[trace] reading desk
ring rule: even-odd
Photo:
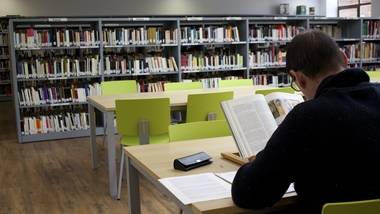
[[[120,99],[139,99],[162,98],[170,98],[170,104],[172,109],[185,108],[187,103],[187,96],[190,94],[198,94],[215,92],[234,91],[234,96],[235,98],[252,95],[256,89],[269,88],[266,86],[249,86],[247,87],[242,87],[210,89],[202,89],[164,92],[144,93],[133,93],[109,96],[92,96],[88,97],[88,106],[90,126],[90,136],[92,167],[95,168],[98,166],[96,147],[96,132],[95,109],[97,109],[104,114],[105,124],[108,124],[106,128],[107,154],[108,165],[109,187],[110,194],[113,198],[117,198],[117,173],[115,156],[116,158],[116,146],[118,143],[115,133],[114,120],[115,100]]]
[[[155,144],[132,147],[125,147],[127,167],[127,176],[129,213],[140,214],[140,203],[139,180],[139,176],[143,176],[155,186],[163,193],[169,197],[186,213],[205,213],[209,214],[220,213],[239,213],[248,211],[235,206],[230,198],[209,201],[199,202],[188,205],[183,204],[157,180],[168,177],[188,175],[209,172],[223,172],[234,171],[238,169],[239,165],[221,158],[221,152],[236,152],[237,150],[235,143],[232,137],[225,137],[213,138],[185,141],[166,144]],[[208,153],[213,159],[213,163],[208,165],[185,172],[174,170],[173,165],[173,159],[193,154],[201,151]],[[272,211],[296,204],[296,198],[295,193],[288,193],[288,195],[271,208],[267,208]],[[249,210],[250,213],[262,213],[270,210],[261,210],[253,211]]]

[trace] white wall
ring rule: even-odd
[[[380,0],[372,0],[372,17],[380,17]]]
[[[336,17],[338,16],[337,12],[338,4],[338,0],[322,0],[321,3],[321,15],[328,17]]]
[[[295,14],[296,5],[303,4],[316,7],[316,14],[320,15],[321,0],[0,0],[0,15],[47,16],[90,16],[133,15],[210,15],[243,14],[251,15],[256,14],[265,15],[279,14],[279,4],[284,3],[290,3],[290,13]]]

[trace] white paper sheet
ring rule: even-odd
[[[216,173],[215,174],[216,176],[231,184],[232,184],[234,178],[237,172],[238,171],[230,171],[232,172]]]
[[[204,173],[200,174],[186,176],[172,177],[158,180],[185,205],[193,203],[202,201],[206,201],[231,197],[231,185],[213,174],[214,173]]]
[[[231,184],[232,184],[232,183],[237,172],[238,171],[231,171],[229,172],[219,173],[215,173],[216,176]],[[286,194],[290,193],[295,192],[294,185],[294,183],[291,183],[289,187],[286,192]]]

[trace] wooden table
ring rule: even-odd
[[[230,91],[234,91],[234,98],[252,95],[256,89],[267,89],[270,87],[262,86],[250,86],[246,87],[223,88],[215,89],[203,89],[189,90],[165,92],[145,93],[133,93],[109,96],[88,96],[88,105],[90,128],[90,136],[92,167],[97,168],[98,164],[96,146],[96,128],[95,109],[97,109],[104,114],[105,122],[104,124],[108,124],[105,131],[107,146],[108,171],[109,181],[109,190],[110,194],[113,198],[117,198],[117,182],[116,157],[116,150],[117,140],[115,136],[114,118],[115,104],[115,100],[120,99],[138,99],[161,98],[169,98],[170,102],[171,108],[185,108],[187,103],[187,96],[190,94],[197,94]]]
[[[163,193],[168,196],[186,213],[205,213],[209,214],[216,213],[239,213],[248,211],[235,206],[230,198],[201,202],[188,205],[183,204],[157,180],[159,179],[169,177],[195,174],[209,172],[223,172],[234,171],[238,169],[239,165],[221,158],[220,152],[238,152],[235,143],[232,137],[221,137],[214,138],[177,142],[166,144],[157,144],[138,146],[125,147],[126,154],[127,172],[128,197],[129,213],[138,214],[140,213],[139,175],[144,176]],[[174,170],[173,165],[173,159],[193,154],[202,151],[207,152],[213,159],[213,163],[208,165],[185,172]],[[285,197],[272,208],[270,208],[271,211],[295,204],[295,193],[290,193]],[[256,213],[260,213],[270,211],[267,209],[265,210],[257,210]]]

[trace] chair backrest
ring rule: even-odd
[[[208,138],[227,136],[231,136],[231,133],[226,120],[216,120],[212,121],[202,121],[187,123],[172,125],[169,126],[169,137],[170,141],[178,141],[195,139]]]
[[[237,80],[221,80],[219,84],[219,87],[222,88],[230,87],[247,86],[252,86],[253,84],[253,83],[252,79],[239,79]]]
[[[202,83],[198,81],[196,82],[183,82],[165,83],[164,86],[164,90],[167,91],[172,91],[185,90],[198,89],[202,89]]]
[[[380,82],[380,71],[370,71],[372,72],[367,72],[367,73],[369,76],[371,81],[374,82]]]
[[[380,213],[380,199],[377,199],[373,200],[366,200],[360,201],[346,202],[332,203],[328,203],[324,205],[322,210],[322,214],[376,214]]]
[[[275,92],[293,93],[296,92],[290,87],[285,87],[281,88],[267,89],[259,89],[255,91],[255,94],[261,94],[265,96],[265,95]]]
[[[119,80],[117,81],[106,81],[101,83],[102,95],[115,95],[129,93],[135,93],[137,92],[137,88],[136,81],[134,80]]]
[[[233,91],[227,92],[210,93],[200,94],[194,94],[188,95],[187,104],[186,122],[206,121],[209,113],[216,113],[216,120],[225,120],[225,117],[221,107],[221,102],[227,100],[233,99]]]
[[[145,120],[149,121],[149,132],[150,136],[155,135],[168,134],[168,127],[170,123],[170,105],[169,98],[156,98],[154,99],[134,99],[116,100],[116,115],[117,127],[118,133],[124,136],[139,136],[138,125],[140,121]]]

